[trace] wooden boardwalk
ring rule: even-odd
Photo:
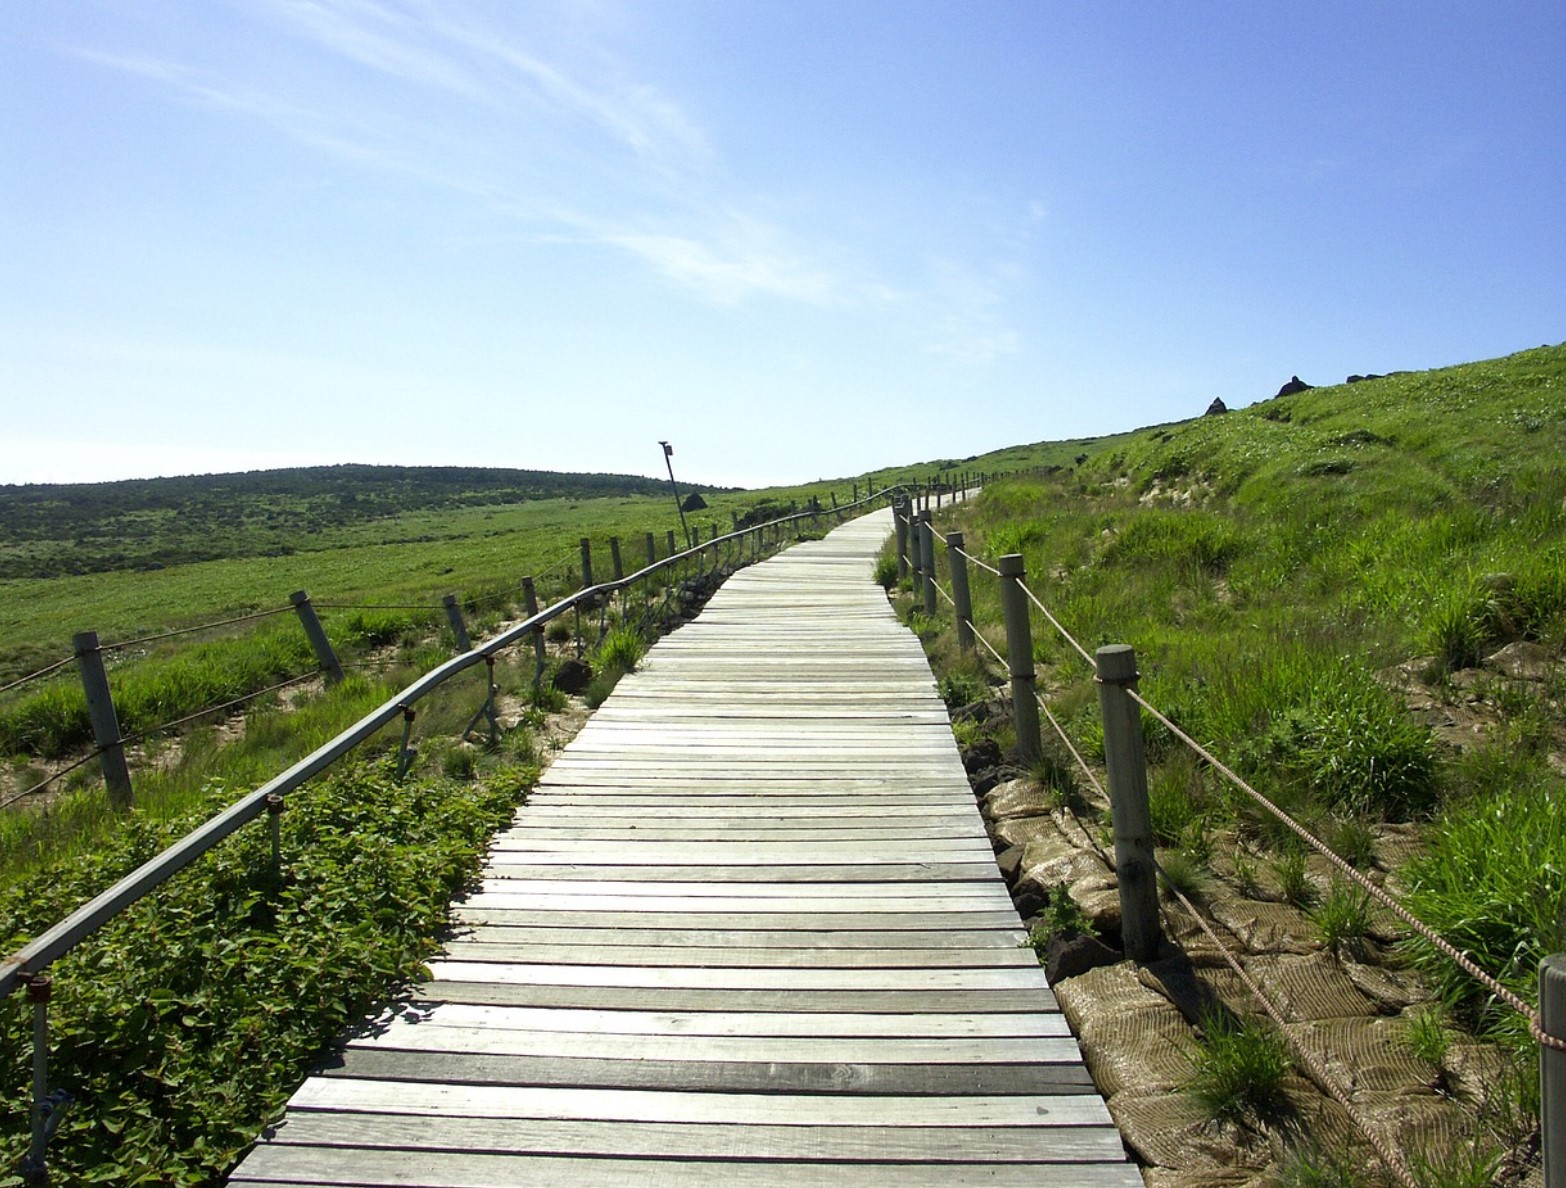
[[[411,1002],[381,1020],[294,1095],[285,1122],[241,1164],[230,1183],[494,1187],[520,1185],[1026,1185],[1033,1188],[1141,1185],[1024,937],[996,867],[923,652],[870,579],[871,558],[890,530],[890,513],[880,511],[733,576],[695,622],[661,641],[558,758],[492,852],[483,889],[457,908],[460,931]]]

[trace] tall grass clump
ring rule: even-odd
[[[1205,1012],[1201,1021],[1201,1043],[1193,1058],[1193,1073],[1184,1090],[1216,1119],[1239,1122],[1276,1117],[1288,1110],[1283,1086],[1290,1070],[1289,1054],[1282,1038],[1270,1025],[1254,1020],[1244,1020],[1220,1008]]]
[[[1515,757],[1491,753],[1466,760],[1467,773],[1481,789],[1448,805],[1431,830],[1426,849],[1405,868],[1406,904],[1417,915],[1525,1000],[1534,1001],[1539,962],[1550,953],[1566,950],[1566,785],[1559,778],[1522,764]],[[1406,952],[1431,980],[1454,1015],[1480,1032],[1526,1049],[1530,1043],[1526,1021],[1492,997],[1477,983],[1417,935],[1406,942]]]

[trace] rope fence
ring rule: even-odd
[[[259,620],[291,611],[292,606],[282,606],[214,622],[162,632],[115,642],[98,644],[99,652],[114,652],[154,642]]]
[[[48,676],[70,665],[75,657],[67,657],[10,682],[0,687],[0,695]]]
[[[959,532],[948,542],[931,529],[927,511],[916,515],[910,505],[896,507],[899,574],[912,573],[916,607],[922,586],[927,608],[933,604],[932,589],[954,607],[961,640],[970,635],[1011,678],[1014,707],[1036,703],[1085,779],[1118,818],[1124,794],[1117,789],[1107,708],[1105,750],[1110,779],[1107,789],[1035,687],[1024,603],[1020,646],[1014,646],[1012,615],[1007,613],[1008,651],[1029,658],[1021,672],[976,628],[971,609],[945,590],[926,566],[933,568],[935,540],[945,543],[954,590],[966,591],[968,564],[993,576],[1000,584],[1004,610],[1009,583],[1034,607],[1065,643],[1095,670],[1094,682],[1118,689],[1130,704],[1147,713],[1193,753],[1281,823],[1348,880],[1526,1021],[1533,1038],[1547,1051],[1566,1054],[1566,1041],[1546,1029],[1543,1014],[1414,914],[1385,889],[1378,886],[1186,732],[1137,691],[1134,654],[1127,648],[1105,649],[1095,658],[1026,584],[1021,555],[1011,554],[995,566],[961,547]],[[1415,1188],[1416,1181],[1402,1153],[1390,1147],[1351,1107],[1346,1093],[1310,1054],[1288,1039],[1297,1063],[1308,1072],[1321,1089],[1347,1110],[1391,1175],[1404,1188]],[[1283,1016],[1154,858],[1149,842],[1143,861],[1186,909],[1287,1040]],[[1125,675],[1105,677],[1102,659],[1105,651],[1123,651],[1131,669]],[[1138,774],[1142,819],[1147,819],[1145,771]],[[1019,753],[1030,756],[1022,722],[1018,722]],[[1133,912],[1122,877],[1123,920]],[[1136,720],[1135,757],[1141,758],[1140,721]],[[1032,755],[1037,755],[1038,738],[1032,738]]]
[[[23,791],[14,794],[0,801],[0,810],[24,799],[40,793],[64,776],[99,757],[100,750],[96,748],[55,772],[42,781]]]
[[[270,694],[320,677],[320,672],[310,671],[287,679],[267,687],[218,704],[213,705],[186,715],[126,736],[121,741],[122,745],[132,745],[213,714],[224,712],[252,702]]]

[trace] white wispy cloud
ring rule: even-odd
[[[1006,323],[1005,308],[1045,209],[1037,201],[997,222],[992,242],[1005,259],[982,267],[961,263],[961,249],[915,276],[898,261],[878,269],[871,253],[831,243],[800,212],[753,195],[737,199],[718,153],[699,124],[678,101],[602,45],[577,46],[569,35],[553,34],[532,8],[504,20],[448,0],[234,0],[238,7],[304,45],[379,76],[378,89],[361,90],[329,72],[282,78],[256,70],[253,55],[189,49],[186,62],[92,48],[74,51],[83,59],[156,82],[199,104],[235,113],[352,166],[414,179],[473,202],[516,227],[518,240],[577,243],[618,252],[699,301],[723,307],[763,298],[899,318],[915,333],[922,351],[982,366],[1019,348],[1019,335]]]

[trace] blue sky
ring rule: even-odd
[[[959,0],[8,0],[0,20],[0,482],[69,481],[339,462],[490,465],[659,474],[668,437],[681,478],[752,485],[830,477],[1023,442],[1107,433],[1199,414],[1215,395],[1235,407],[1268,396],[1293,373],[1320,385],[1356,372],[1438,367],[1566,339],[1566,7],[1554,0],[1520,3],[1145,3]]]

